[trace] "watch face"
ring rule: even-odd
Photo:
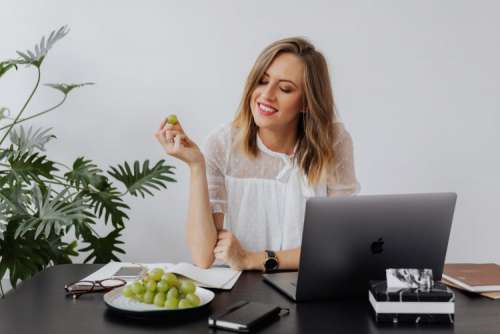
[[[273,258],[268,258],[265,263],[265,267],[266,271],[268,271],[276,269],[278,265],[278,262]]]

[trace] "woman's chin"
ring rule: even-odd
[[[273,127],[271,126],[275,125],[275,120],[268,118],[270,117],[260,115],[258,114],[252,113],[253,118],[254,122],[257,126],[257,127],[262,128]]]
[[[273,123],[266,119],[262,119],[262,118],[258,116],[257,117],[253,116],[254,122],[258,128],[267,128],[272,127]]]

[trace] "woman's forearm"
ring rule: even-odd
[[[279,270],[298,270],[300,258],[300,252],[301,248],[299,248],[277,251],[275,253],[278,259],[279,265]],[[259,251],[257,252],[249,252],[246,265],[247,269],[252,270],[260,270],[264,271],[264,264],[266,257],[266,251]]]
[[[217,233],[212,214],[209,201],[207,180],[204,162],[190,167],[190,184],[187,223],[187,239],[193,262],[198,266],[203,268],[207,268],[213,263],[214,259],[213,250],[217,240]]]

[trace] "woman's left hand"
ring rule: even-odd
[[[234,270],[244,270],[249,269],[247,262],[250,253],[244,249],[241,245],[239,241],[234,234],[227,230],[222,230],[218,231],[218,240],[216,245],[214,249],[214,254],[216,259],[222,260],[227,264]]]

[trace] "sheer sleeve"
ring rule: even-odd
[[[225,184],[225,167],[226,151],[227,149],[223,129],[217,129],[208,136],[204,144],[204,155],[206,163],[206,170],[208,186],[208,190],[210,205],[213,213],[221,212],[226,214],[227,210],[227,194]]]
[[[334,148],[336,156],[336,164],[334,169],[328,171],[327,178],[327,194],[329,197],[344,196],[350,196],[359,193],[361,188],[359,183],[357,180],[355,172],[353,152],[353,143],[351,135],[349,133],[344,127],[342,123],[335,123],[335,130],[338,131],[337,139],[334,144]]]

